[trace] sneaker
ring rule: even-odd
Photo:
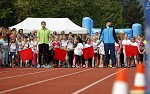
[[[46,68],[50,68],[51,67],[49,63],[46,67]]]
[[[81,66],[84,68],[87,66],[85,65]]]
[[[103,65],[103,68],[108,68],[108,65]]]
[[[113,63],[112,68],[116,68],[116,65],[114,64]]]
[[[112,65],[107,65],[111,68],[112,68]]]
[[[39,64],[38,63],[37,68],[41,68],[41,65]]]

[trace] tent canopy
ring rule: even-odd
[[[41,27],[41,22],[44,21],[46,22],[46,26],[49,30],[53,32],[55,31],[59,34],[63,31],[65,31],[65,34],[69,34],[67,33],[72,32],[74,34],[79,34],[77,33],[81,34],[85,34],[89,31],[88,30],[77,25],[70,20],[71,19],[65,18],[26,18],[25,20],[21,22],[16,25],[10,27],[10,29],[16,28],[17,30],[22,29],[24,30],[24,33],[29,33],[34,30],[39,30]]]

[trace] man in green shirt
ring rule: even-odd
[[[47,68],[51,67],[50,66],[48,59],[49,58],[51,57],[48,57],[49,44],[50,34],[50,29],[49,31],[46,27],[46,23],[47,22],[43,21],[41,23],[42,28],[38,30],[37,35],[37,43],[39,44],[38,47],[39,49],[38,62],[37,68],[41,68],[41,58],[43,53],[44,58],[43,56],[44,60],[44,63],[42,64],[47,65]]]

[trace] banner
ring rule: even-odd
[[[125,45],[125,48],[126,56],[130,57],[128,56],[134,56],[138,55],[139,51],[138,53],[138,47],[137,46]]]
[[[59,48],[55,48],[54,53],[54,59],[62,61],[62,62],[65,61],[66,55],[67,54],[66,50],[61,49]]]
[[[33,53],[31,48],[27,48],[29,49],[25,49],[20,51],[20,56],[23,63],[24,61],[33,59]]]
[[[89,58],[94,57],[94,51],[93,47],[90,47],[82,49],[84,58],[86,60]]]

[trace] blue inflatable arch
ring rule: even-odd
[[[142,34],[142,25],[138,23],[136,23],[132,25],[132,28],[120,29],[115,29],[115,31],[116,33],[123,32],[126,34],[128,34],[129,38],[133,37],[131,36],[137,37],[137,36]],[[94,24],[92,19],[89,17],[84,17],[82,21],[82,27],[85,28],[89,30],[89,34],[92,36],[95,32],[99,32],[100,34],[101,29],[99,28],[93,28]]]

